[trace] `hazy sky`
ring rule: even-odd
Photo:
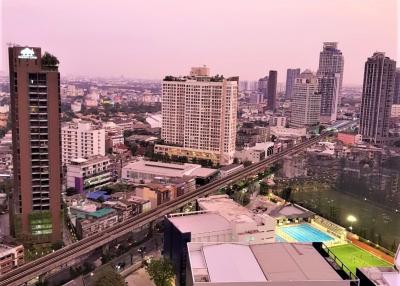
[[[397,60],[398,29],[397,24],[398,12],[395,0],[196,0],[25,0],[0,0],[2,4],[0,27],[2,60],[1,70],[6,71],[6,43],[10,42],[22,45],[40,46],[58,57],[61,63],[60,68],[62,74],[101,76],[121,76],[156,79],[168,74],[185,75],[191,66],[207,64],[213,74],[238,75],[243,79],[257,79],[266,74],[269,69],[278,69],[278,81],[285,82],[287,67],[317,70],[319,53],[324,41],[338,41],[345,58],[344,83],[362,84],[364,61],[375,51],[384,51],[389,56]]]

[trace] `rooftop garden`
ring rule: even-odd
[[[57,69],[57,68],[59,64],[59,60],[53,55],[47,52],[46,51],[42,57],[41,62],[42,62],[42,66],[45,67],[52,69]]]

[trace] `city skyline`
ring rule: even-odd
[[[54,4],[46,0],[36,1],[34,3],[4,0],[2,4],[2,57],[0,71],[6,72],[6,42],[12,42],[22,45],[45,46],[48,51],[56,54],[64,64],[61,71],[63,75],[108,76],[124,76],[129,78],[160,79],[167,73],[182,75],[192,66],[204,64],[226,75],[237,74],[244,80],[257,80],[269,70],[278,70],[278,82],[284,82],[287,68],[296,67],[316,71],[318,67],[318,54],[323,41],[337,41],[346,59],[346,68],[344,74],[344,84],[362,84],[363,66],[364,60],[375,51],[381,51],[393,59],[397,59],[396,1],[368,1],[368,5],[362,5],[360,0],[352,1],[337,0],[324,3],[314,0],[303,0],[294,10],[289,1],[269,2],[259,1],[249,5],[244,4],[230,5],[225,1],[186,5],[181,1],[162,3],[151,1],[144,3],[133,3],[108,6],[105,1],[98,1],[96,6],[86,3],[79,3],[80,10],[76,10],[73,1]],[[54,12],[41,19],[39,14],[45,9]],[[69,21],[73,14],[74,22]],[[271,24],[277,27],[270,30]],[[180,57],[173,57],[178,52]],[[106,19],[101,22],[96,19]]]

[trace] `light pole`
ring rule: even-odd
[[[347,220],[350,224],[349,230],[350,229],[352,232],[353,226],[352,228],[353,223],[357,222],[357,218],[356,217],[352,215],[348,215]]]

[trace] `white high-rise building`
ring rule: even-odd
[[[320,52],[318,75],[321,95],[321,123],[330,123],[336,121],[337,115],[338,105],[340,101],[342,84],[343,79],[344,59],[341,51],[337,47],[337,42],[325,42],[323,46],[323,51]]]
[[[79,123],[72,122],[74,123],[69,123],[63,126],[61,130],[62,148],[62,160],[63,164],[70,164],[71,159],[84,158],[88,159],[89,158],[96,155],[105,155],[105,130],[103,129],[94,127],[90,122],[77,122]]]
[[[184,156],[189,158],[206,159],[216,164],[226,165],[232,163],[234,158],[236,138],[237,105],[238,87],[238,77],[225,79],[221,76],[210,77],[207,69],[192,69],[190,77],[176,77],[166,76],[162,85],[162,123],[161,136],[166,145],[155,145],[155,151],[173,156]],[[196,70],[202,71],[197,75]]]
[[[318,84],[318,78],[309,70],[305,70],[307,71],[302,72],[298,78],[296,78],[294,86],[294,91],[292,99],[292,107],[290,125],[293,127],[310,127],[317,126],[320,122],[321,95],[319,91]]]

